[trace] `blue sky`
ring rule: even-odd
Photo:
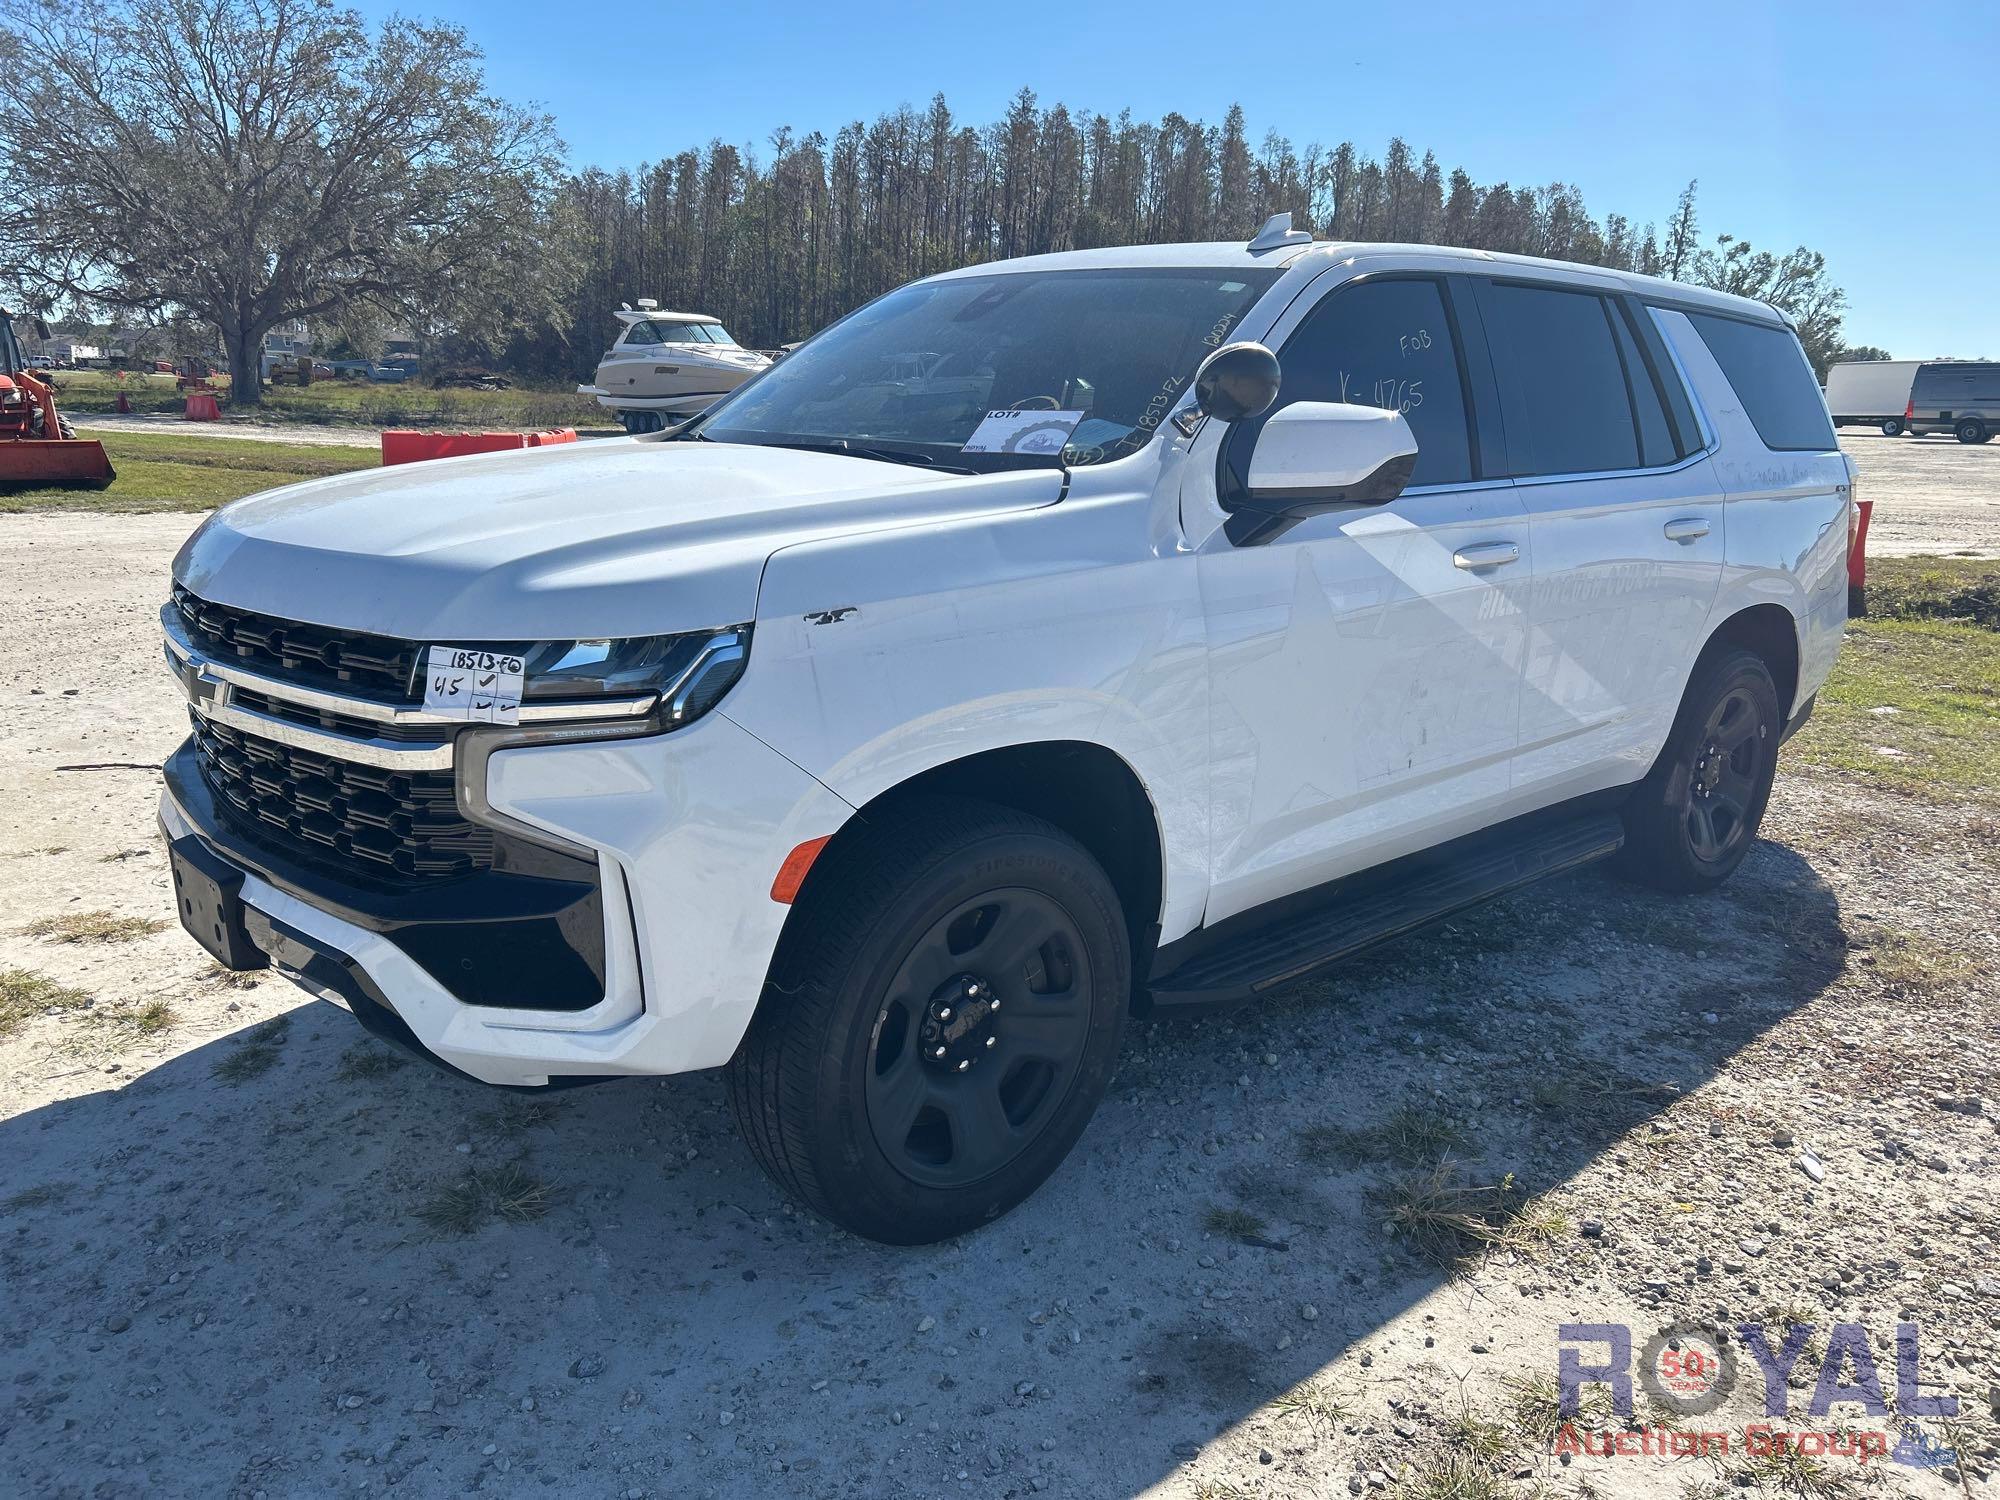
[[[823,130],[943,91],[961,118],[984,124],[1025,84],[1048,102],[1155,119],[1169,109],[1217,123],[1232,101],[1244,104],[1253,141],[1273,127],[1300,144],[1351,139],[1377,153],[1394,133],[1485,180],[1576,182],[1593,212],[1664,222],[1687,179],[1699,178],[1703,237],[1725,230],[1774,250],[1802,243],[1824,251],[1850,299],[1848,338],[1906,357],[2000,355],[2000,159],[2000,4],[1943,1],[1922,7],[1839,3],[1528,4],[1142,3],[1009,7],[880,3],[875,0],[562,8],[521,0],[364,0],[363,8],[454,19],[485,49],[495,91],[548,108],[578,163],[628,167],[716,137],[762,148],[775,126]],[[1961,152],[1977,176],[1953,169]]]

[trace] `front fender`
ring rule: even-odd
[[[858,807],[921,773],[984,751],[1060,739],[1103,745],[1129,765],[1154,804],[1163,843],[1162,929],[1171,937],[1195,925],[1205,900],[1207,680],[1203,618],[1192,556],[1155,547],[1147,538],[1143,495],[1071,500],[1037,511],[811,542],[774,553],[763,580],[750,667],[721,710]]]

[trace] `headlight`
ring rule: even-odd
[[[523,703],[554,705],[565,702],[586,703],[609,698],[634,698],[651,692],[659,697],[655,715],[663,729],[689,722],[708,710],[739,677],[747,661],[751,627],[746,625],[713,631],[654,637],[540,642],[523,652]]]

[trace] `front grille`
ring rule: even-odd
[[[278,675],[300,684],[400,703],[415,702],[420,648],[419,643],[285,620],[203,600],[178,583],[172,589],[172,602],[194,642],[214,657]]]
[[[451,771],[407,772],[369,766],[289,747],[207,719],[190,710],[200,767],[222,810],[244,835],[290,856],[367,880],[436,880],[464,876],[492,866],[493,833],[461,817]]]
[[[414,744],[441,744],[450,734],[450,727],[431,724],[398,724],[303,704],[238,685],[231,688],[229,701],[235,706],[311,728],[325,730],[355,739],[372,739]]]

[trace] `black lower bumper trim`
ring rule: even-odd
[[[618,1075],[583,1075],[551,1077],[546,1085],[493,1085],[438,1057],[424,1046],[408,1023],[396,1012],[360,964],[350,956],[252,907],[244,908],[243,923],[251,941],[281,970],[295,974],[310,987],[338,995],[365,1029],[443,1071],[483,1086],[532,1093],[609,1081]]]
[[[598,1004],[605,994],[604,910],[596,863],[497,834],[494,868],[454,879],[372,885],[355,882],[283,849],[233,821],[203,776],[192,744],[184,743],[164,764],[166,788],[202,845],[234,869],[251,872],[288,895],[392,942],[459,1001],[493,1007],[574,1013]]]

